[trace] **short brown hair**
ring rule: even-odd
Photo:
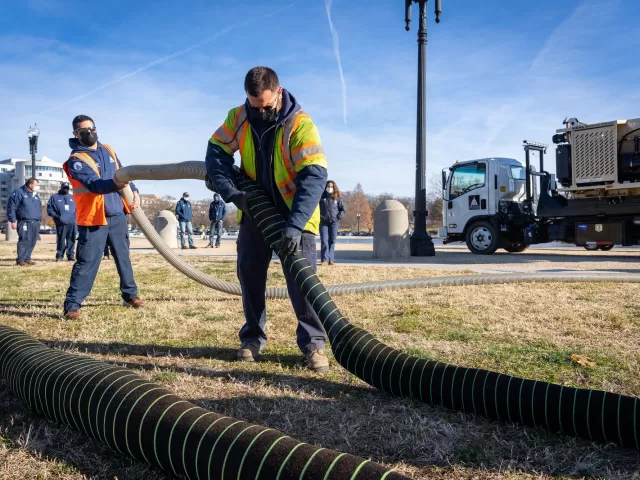
[[[278,77],[275,71],[268,67],[257,66],[253,68],[246,74],[244,84],[245,92],[252,97],[258,97],[267,90],[275,91],[280,87]]]
[[[26,186],[30,186],[29,187],[35,183],[40,183],[38,182],[40,181],[33,177],[30,177],[26,182]]]

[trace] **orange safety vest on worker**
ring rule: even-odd
[[[73,189],[73,196],[76,207],[76,221],[79,226],[107,226],[107,220],[104,203],[104,195],[91,193],[84,185],[70,175],[68,161],[62,166],[70,182]],[[88,153],[82,152],[76,152],[71,154],[68,160],[75,159],[80,161],[87,165],[101,178],[100,170],[94,159]],[[115,153],[109,145],[100,144],[107,150],[114,161],[116,171],[120,168],[119,162]],[[129,214],[130,210],[124,197],[122,199],[125,213]]]

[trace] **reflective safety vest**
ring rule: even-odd
[[[277,127],[275,135],[273,163],[275,181],[281,195],[287,206],[291,208],[296,190],[295,179],[298,173],[308,165],[317,165],[327,168],[326,158],[323,151],[318,130],[310,117],[300,110],[285,120],[284,125]],[[210,142],[219,146],[232,156],[236,151],[240,151],[241,161],[240,169],[249,176],[252,180],[256,181],[256,163],[254,143],[244,105],[231,109],[223,125],[212,135]],[[319,235],[320,210],[318,205],[304,229]],[[242,211],[238,210],[238,220],[241,219]]]
[[[76,207],[76,221],[79,226],[106,226],[107,222],[104,205],[104,194],[93,194],[79,182],[70,175],[68,162],[64,163],[63,168],[70,182],[73,189],[73,196]],[[98,177],[101,177],[100,170],[91,155],[85,152],[75,152],[69,157],[69,161],[74,158],[86,164],[94,170]],[[120,168],[118,159],[112,148],[108,145],[102,144],[114,160],[116,171]],[[129,214],[130,210],[123,196],[122,199],[125,213]]]

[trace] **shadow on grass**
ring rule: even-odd
[[[58,348],[69,351],[77,351],[81,353],[108,354],[154,357],[178,357],[212,359],[227,361],[236,361],[237,348],[223,347],[179,347],[155,345],[140,345],[115,342],[108,343],[90,342],[80,342],[39,339],[46,345],[53,348]],[[302,357],[297,355],[287,354],[282,355],[266,353],[260,356],[259,362],[267,362],[291,366],[295,366]]]
[[[30,312],[15,310],[11,310],[0,308],[0,316],[5,315],[15,316],[25,318],[34,318],[43,317],[55,319],[62,319],[62,314],[56,315],[57,314],[44,313],[40,311],[34,311]],[[20,305],[0,305],[1,306],[7,306],[11,307],[20,308]]]

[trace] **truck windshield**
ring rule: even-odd
[[[518,166],[511,166],[511,175],[513,179],[518,180],[526,180],[525,171],[524,167]]]
[[[486,163],[477,163],[458,167],[454,170],[451,178],[450,191],[450,200],[458,197],[474,189],[484,186],[486,178]]]

